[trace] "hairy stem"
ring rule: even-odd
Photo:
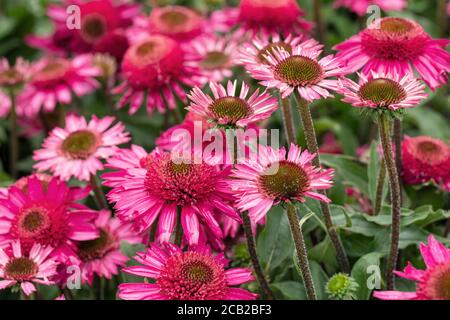
[[[18,132],[17,122],[16,105],[15,95],[12,89],[10,91],[11,108],[10,113],[10,172],[13,179],[17,179],[17,165],[19,153]]]
[[[316,295],[312,276],[309,264],[306,247],[304,239],[298,217],[295,208],[290,202],[287,206],[287,213],[289,221],[291,232],[295,247],[299,266],[308,298],[310,300],[316,300]]]
[[[183,230],[181,220],[181,213],[182,209],[181,206],[177,206],[177,219],[175,229],[175,236],[174,243],[178,246],[180,247],[182,244],[182,240]]]
[[[383,192],[385,180],[386,172],[385,160],[381,159],[376,188],[376,196],[374,208],[373,215],[378,215],[380,211],[383,200]]]
[[[400,205],[402,202],[402,192],[401,194],[402,186],[401,174],[402,170],[402,154],[401,150],[402,140],[402,130],[401,121],[398,119],[394,119],[393,138],[394,143],[395,147],[395,162],[398,175],[399,184],[400,192]]]
[[[398,257],[398,250],[400,230],[400,193],[399,180],[396,166],[393,157],[393,153],[390,135],[390,120],[387,115],[381,114],[379,117],[379,126],[380,134],[383,150],[383,154],[388,174],[389,180],[391,198],[392,214],[391,237],[390,248],[386,271],[387,284],[388,290],[393,290],[395,286],[395,281],[394,270],[396,266]]]
[[[316,29],[316,36],[317,40],[321,43],[324,43],[324,35],[325,37],[324,27],[323,23],[322,18],[321,0],[313,0],[314,21],[316,25],[315,27]]]
[[[296,97],[299,111],[304,130],[307,145],[309,152],[317,155],[313,160],[313,164],[317,167],[321,167],[319,154],[317,139],[312,118],[307,101],[304,99],[296,92]],[[329,207],[327,203],[320,201],[321,210],[323,214],[327,231],[336,253],[338,262],[342,271],[349,274],[350,272],[350,264],[344,248],[334,225]],[[319,190],[320,194],[326,195],[326,190]]]
[[[245,211],[242,213],[243,227],[246,238],[248,251],[250,255],[251,260],[256,276],[261,288],[265,295],[268,300],[273,300],[274,298],[272,290],[270,288],[258,258],[256,249],[256,245],[251,226],[251,222],[247,212]]]
[[[291,108],[289,98],[284,98],[286,99],[281,99],[281,103],[282,119],[285,131],[288,144],[289,145],[296,142],[296,137]]]

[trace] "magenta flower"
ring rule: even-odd
[[[177,208],[181,209],[181,221],[185,236],[190,245],[198,243],[199,235],[199,224],[204,223],[218,238],[222,238],[222,232],[219,225],[214,216],[214,211],[218,210],[236,220],[240,221],[240,217],[229,203],[233,198],[226,182],[230,171],[229,167],[221,170],[218,166],[208,164],[195,156],[191,159],[179,158],[179,153],[164,152],[157,148],[149,155],[143,148],[134,145],[129,149],[119,150],[116,155],[108,159],[107,167],[116,170],[102,175],[104,185],[113,188],[108,194],[108,199],[115,204],[117,216],[126,221],[132,221],[140,232],[148,228],[158,219],[157,238],[159,242],[168,242],[175,226],[177,215]]]
[[[122,240],[132,244],[142,243],[143,237],[132,231],[131,224],[123,223],[117,218],[112,218],[111,213],[107,210],[102,210],[95,221],[95,225],[99,230],[100,236],[92,240],[77,242],[77,253],[81,261],[81,270],[82,280],[91,285],[95,274],[106,279],[111,279],[113,275],[118,275],[118,267],[123,267],[129,258],[121,252],[120,247]]]
[[[387,11],[393,10],[394,11],[400,11],[404,9],[407,5],[407,1],[403,0],[360,0],[356,1],[352,0],[334,0],[334,7],[346,7],[360,16],[364,16],[368,13],[367,10],[370,5],[375,5],[381,8],[382,10]]]
[[[202,246],[184,252],[177,246],[167,243],[162,249],[153,244],[146,252],[138,252],[134,259],[143,266],[133,266],[122,269],[125,272],[147,278],[154,279],[155,283],[123,283],[119,285],[119,298],[127,300],[253,300],[258,296],[244,289],[232,287],[255,280],[250,270],[245,268],[233,268],[225,270],[228,263],[223,254],[219,254],[213,257],[208,248]]]
[[[237,80],[233,82],[229,81],[226,88],[220,84],[214,82],[210,82],[209,86],[214,97],[205,94],[200,88],[196,87],[192,90],[188,96],[192,102],[186,109],[193,113],[201,116],[211,122],[221,125],[228,125],[240,127],[246,127],[248,124],[257,122],[269,118],[272,113],[278,109],[277,99],[271,97],[267,90],[260,94],[259,90],[254,92],[250,97],[247,97],[249,93],[249,86],[243,82],[241,86],[239,95],[237,91]]]
[[[38,244],[34,244],[27,255],[23,252],[19,241],[13,241],[11,244],[11,250],[7,250],[0,248],[0,278],[4,279],[0,281],[0,289],[4,289],[15,285],[19,285],[24,294],[28,296],[37,290],[34,284],[51,285],[54,283],[50,280],[56,273],[57,262],[49,257],[52,252],[53,248],[49,247],[44,247]]]
[[[133,114],[141,107],[146,97],[146,108],[150,114],[156,106],[159,112],[164,113],[167,107],[172,110],[176,108],[176,103],[175,96],[184,101],[186,100],[186,94],[182,86],[183,85],[192,87],[203,83],[199,69],[193,65],[195,61],[191,61],[186,53],[176,41],[161,35],[153,35],[145,38],[130,47],[125,54],[122,64],[122,71],[124,78],[124,82],[114,89],[113,93],[122,95],[117,108],[121,108],[130,103],[129,113]]]
[[[0,61],[0,87],[7,88],[12,88],[16,86],[22,85],[28,79],[29,75],[29,63],[22,58],[17,59],[14,65],[10,65],[6,58],[2,58]]]
[[[407,74],[401,77],[399,74],[388,74],[371,72],[370,76],[366,76],[360,73],[360,80],[358,84],[347,78],[340,80],[340,87],[337,91],[344,96],[342,100],[351,104],[356,107],[385,108],[392,110],[397,110],[403,108],[411,108],[416,106],[428,96],[424,91],[424,85],[418,80],[411,75]]]
[[[433,90],[447,82],[447,74],[450,70],[450,55],[444,48],[450,43],[449,39],[432,39],[419,24],[411,20],[393,17],[387,17],[375,21],[367,28],[334,48],[340,52],[335,56],[352,71],[362,70],[363,74],[367,75],[372,71],[393,75],[398,74],[402,76],[408,73],[412,74],[417,71],[425,83]]]
[[[35,150],[33,158],[37,162],[33,167],[40,171],[50,170],[54,175],[64,180],[69,180],[72,176],[80,180],[89,181],[90,177],[103,169],[103,164],[99,159],[106,159],[115,153],[117,149],[117,145],[128,142],[130,139],[128,132],[124,132],[125,128],[123,124],[119,122],[110,128],[115,119],[109,116],[99,119],[94,115],[88,123],[83,116],[68,115],[65,121],[66,125],[65,128],[55,128],[45,140],[41,149]]]
[[[342,75],[345,71],[340,67],[340,63],[331,55],[325,57],[319,60],[318,58],[321,52],[317,47],[314,42],[309,41],[307,46],[300,44],[294,47],[289,51],[279,47],[275,48],[263,55],[268,64],[263,64],[258,60],[246,61],[246,68],[252,77],[260,81],[260,84],[269,88],[277,88],[281,93],[283,98],[289,97],[295,90],[303,98],[308,101],[330,97],[329,89],[334,90],[338,89],[338,80],[332,80],[327,78]]]
[[[52,178],[48,181],[39,179],[37,175],[27,178],[26,184],[9,186],[7,197],[0,197],[0,209],[2,213],[0,217],[0,245],[15,240],[20,240],[23,249],[27,252],[36,244],[44,246],[49,246],[55,249],[51,256],[57,256],[59,260],[63,260],[70,256],[76,256],[74,249],[74,241],[92,240],[99,236],[98,232],[93,223],[97,213],[76,202],[86,196],[89,189],[82,190],[69,188],[66,183],[56,178]]]
[[[50,112],[54,110],[57,104],[62,104],[66,105],[72,103],[72,95],[74,94],[80,97],[90,93],[98,87],[98,82],[93,78],[100,75],[100,70],[92,65],[92,57],[88,55],[80,55],[71,60],[63,58],[52,58],[46,57],[34,63],[29,69],[30,78],[23,90],[18,98],[17,112],[21,115],[28,117],[35,117],[41,110],[45,112]]]
[[[331,188],[332,184],[333,169],[323,170],[312,165],[312,161],[316,155],[309,153],[306,149],[302,152],[298,146],[291,144],[289,151],[286,158],[286,151],[284,147],[279,150],[260,145],[257,156],[243,161],[236,166],[232,173],[229,183],[237,199],[236,204],[237,208],[242,212],[248,210],[249,215],[254,222],[257,222],[264,218],[271,207],[281,202],[286,202],[297,201],[304,202],[306,197],[310,197],[322,201],[329,203],[330,199],[315,191]]]
[[[428,240],[428,246],[422,242],[420,245],[420,251],[426,266],[425,270],[415,269],[409,261],[403,272],[395,271],[397,276],[416,282],[416,292],[387,291],[376,291],[373,293],[374,297],[384,300],[450,300],[450,294],[449,282],[450,276],[450,250],[436,240],[433,235],[429,235]]]
[[[51,52],[76,53],[99,52],[107,53],[119,60],[121,59],[128,46],[128,41],[124,30],[132,23],[132,19],[138,14],[141,6],[122,0],[96,0],[92,1],[78,0],[64,0],[62,4],[49,6],[47,13],[54,25],[54,30],[52,34],[43,37],[35,36],[29,36],[27,39],[28,44],[35,47],[47,50]],[[81,16],[80,28],[68,28],[68,23],[70,22],[68,8],[74,4],[79,8]]]

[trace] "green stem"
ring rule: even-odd
[[[95,198],[97,202],[98,207],[101,209],[108,209],[108,205],[104,194],[99,183],[97,176],[94,174],[95,175],[91,175],[90,182],[92,189],[93,189]]]
[[[401,174],[402,170],[402,151],[401,153],[402,147],[402,130],[401,121],[398,119],[394,119],[393,138],[394,143],[395,147],[395,162],[397,170],[399,183],[400,193],[400,204],[402,204],[402,182],[400,174]]]
[[[438,0],[437,9],[437,19],[439,30],[439,36],[443,38],[447,38],[448,31],[448,27],[447,6],[447,0]]]
[[[298,105],[298,108],[303,126],[308,150],[312,153],[317,155],[313,160],[314,166],[321,167],[319,154],[318,151],[318,145],[312,118],[307,101],[303,99],[297,92],[295,93]],[[343,272],[350,274],[350,264],[344,248],[334,225],[329,207],[327,203],[320,201],[320,204],[328,234],[336,252],[338,262]],[[326,195],[326,190],[318,190],[319,193]]]
[[[182,238],[183,232],[181,220],[181,206],[177,206],[177,218],[175,230],[175,237],[174,242],[177,246],[181,246],[182,244]]]
[[[256,246],[255,240],[252,232],[251,223],[248,213],[245,211],[242,213],[243,227],[246,238],[248,251],[250,255],[251,260],[256,276],[261,288],[265,295],[268,300],[273,300],[274,298],[272,290],[270,288],[265,276],[257,255]]]
[[[381,159],[376,188],[376,196],[374,208],[373,215],[378,215],[380,211],[383,200],[383,192],[385,180],[386,172],[385,160]]]
[[[66,287],[60,289],[66,300],[73,300],[74,298],[72,293],[71,290]]]
[[[319,43],[324,43],[324,35],[325,37],[324,27],[322,19],[322,17],[321,0],[313,0],[314,22],[315,20],[316,27],[315,25],[316,31],[316,37]]]
[[[18,133],[17,120],[16,106],[15,95],[13,89],[11,89],[10,92],[11,107],[10,114],[10,128],[11,132],[10,139],[10,169],[12,178],[15,179],[17,178],[17,165],[19,153]]]
[[[316,300],[316,295],[312,276],[307,255],[307,251],[298,217],[295,208],[291,202],[287,206],[287,214],[289,221],[291,232],[295,247],[299,266],[308,298],[310,300]]]
[[[282,119],[286,135],[287,141],[289,145],[296,142],[296,136],[294,126],[292,113],[289,98],[284,98],[286,99],[281,99],[281,103]]]
[[[400,231],[400,193],[399,180],[396,166],[393,157],[393,153],[390,135],[390,120],[386,114],[381,114],[379,117],[379,126],[380,134],[383,150],[383,155],[387,170],[389,179],[391,199],[392,213],[391,238],[390,248],[386,271],[387,286],[389,290],[393,290],[395,286],[395,281],[394,270],[396,266],[398,257],[398,250]]]

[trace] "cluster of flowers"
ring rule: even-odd
[[[194,130],[194,121],[203,121],[207,129],[238,129],[257,128],[278,109],[278,100],[270,93],[279,91],[281,99],[292,97],[308,102],[331,97],[333,91],[343,96],[342,100],[356,107],[395,111],[416,106],[426,97],[424,81],[432,90],[446,83],[450,65],[450,56],[444,49],[450,41],[432,39],[416,21],[400,18],[383,18],[335,48],[339,53],[322,57],[322,45],[310,36],[312,24],[302,19],[303,12],[295,0],[271,1],[242,0],[238,8],[227,8],[204,16],[186,7],[170,6],[153,9],[149,15],[142,15],[139,5],[109,0],[66,0],[65,5],[77,4],[82,14],[80,28],[67,29],[65,6],[49,6],[48,13],[55,26],[55,32],[47,37],[29,36],[28,43],[45,51],[44,57],[30,64],[20,59],[11,67],[4,59],[0,65],[0,114],[6,116],[11,110],[17,113],[24,126],[37,122],[50,133],[41,147],[33,154],[35,174],[20,179],[0,193],[0,288],[19,286],[27,296],[35,291],[34,283],[66,287],[68,266],[78,266],[82,272],[82,282],[91,284],[95,276],[111,279],[129,259],[119,250],[121,241],[149,244],[148,248],[134,257],[140,265],[123,268],[124,272],[151,279],[155,282],[124,283],[119,286],[118,296],[123,299],[255,299],[257,295],[237,286],[255,280],[248,268],[229,268],[223,252],[225,236],[235,237],[242,222],[241,213],[247,212],[253,224],[264,223],[265,216],[273,205],[303,201],[308,197],[327,203],[331,201],[323,191],[332,186],[333,171],[314,164],[317,155],[292,143],[288,149],[257,145],[254,157],[240,159],[237,164],[220,156],[214,161],[202,159],[202,148],[192,148],[189,161],[182,157],[172,142],[172,132],[178,128]],[[185,103],[188,114],[182,123],[162,134],[155,149],[149,153],[138,145],[118,148],[131,140],[123,124],[110,117],[86,119],[78,114],[65,115],[63,125],[52,126],[47,116],[62,106],[96,90],[101,84],[108,95],[118,96],[117,108],[128,108],[130,115],[145,107],[149,114],[154,111],[175,113],[178,100]],[[407,138],[403,142],[404,181],[416,185],[432,180],[450,190],[450,149],[446,143],[427,137]],[[448,288],[439,285],[441,279],[449,279],[450,251],[430,237],[430,246],[421,248],[429,271],[421,271],[409,267],[400,275],[420,282],[419,292],[408,294],[378,293],[378,298],[448,299]],[[242,66],[265,90],[251,92],[249,84],[223,80],[231,77],[235,66]],[[372,2],[386,9],[402,9],[406,2],[400,1],[361,1],[359,8],[350,1],[336,1],[337,5],[350,6],[359,14]],[[113,216],[106,205],[101,209],[102,191],[95,178],[101,173],[103,187],[110,189],[106,198],[113,207]],[[80,202],[93,193],[98,198],[99,210],[93,210]],[[344,76],[357,71],[359,76],[358,84]],[[76,179],[83,187],[69,186],[70,179]]]

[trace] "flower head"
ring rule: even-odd
[[[276,47],[262,56],[267,60],[267,64],[263,64],[256,60],[246,61],[246,68],[253,78],[261,81],[260,83],[268,88],[276,88],[280,90],[283,98],[290,96],[295,90],[302,98],[308,101],[324,98],[331,96],[327,89],[337,90],[338,86],[338,81],[327,78],[335,76],[342,75],[344,72],[340,65],[332,55],[327,56],[319,60],[318,58],[321,52],[313,42],[307,42],[307,47],[300,44],[291,48],[290,52],[281,47]]]
[[[367,28],[348,40],[336,46],[335,49],[339,51],[336,57],[352,71],[356,71],[362,68],[362,74],[369,75],[373,71],[380,73],[403,76],[408,73],[413,74],[415,69],[427,85],[433,90],[447,82],[447,74],[450,70],[450,54],[444,49],[450,42],[445,39],[432,39],[419,24],[411,20],[394,17],[388,17],[376,20]]]
[[[351,299],[358,287],[357,282],[351,277],[346,274],[342,273],[337,273],[331,277],[328,281],[326,285],[325,290],[331,298],[338,300]]]
[[[426,136],[419,136],[417,137],[405,137],[402,143],[402,176],[405,182],[409,184],[420,184],[432,180],[438,183],[445,183],[450,177],[450,147],[445,143],[443,141]]]
[[[28,62],[21,58],[17,59],[14,65],[10,65],[7,59],[3,58],[4,59],[0,59],[0,87],[7,88],[13,88],[24,84],[28,77],[28,70],[29,66]]]
[[[370,77],[360,73],[360,82],[358,84],[349,79],[340,80],[340,87],[337,91],[344,96],[343,101],[351,104],[357,107],[367,107],[375,109],[382,108],[384,109],[395,110],[414,107],[427,97],[424,91],[424,86],[419,80],[408,74],[401,76],[398,74],[388,74],[371,72]]]
[[[143,103],[146,96],[147,106],[147,110],[150,114],[155,107],[161,112],[165,112],[166,108],[175,109],[176,107],[175,95],[183,101],[186,97],[184,90],[180,84],[188,86],[194,86],[203,83],[199,68],[192,65],[193,62],[186,53],[176,41],[163,35],[153,35],[140,40],[129,48],[125,54],[122,64],[122,71],[124,78],[123,83],[114,89],[113,93],[119,94],[123,95],[118,104],[119,109],[129,103],[130,105],[129,113],[132,114],[136,112]]]
[[[248,210],[250,218],[256,222],[262,219],[272,206],[281,202],[304,201],[306,197],[314,198],[328,203],[331,200],[316,191],[330,188],[332,184],[333,169],[323,170],[312,165],[312,161],[315,156],[304,149],[303,153],[298,146],[292,143],[286,158],[286,150],[283,148],[276,150],[270,147],[260,146],[259,147],[257,156],[243,161],[236,166],[232,173],[229,183],[237,199],[236,204],[237,208],[241,211]]]
[[[122,223],[118,218],[112,218],[111,213],[107,210],[102,210],[95,221],[95,225],[99,230],[100,234],[98,238],[91,240],[77,242],[77,253],[81,261],[81,270],[82,280],[91,284],[95,274],[110,280],[112,276],[118,274],[118,267],[123,267],[129,258],[120,251],[120,245],[122,241],[134,244],[142,242],[142,236],[138,236],[136,232],[132,230],[131,225],[126,223]]]
[[[214,97],[207,96],[199,87],[194,88],[188,96],[192,102],[187,108],[189,111],[199,115],[210,121],[223,126],[233,126],[244,127],[252,123],[268,118],[278,107],[276,99],[271,97],[267,90],[260,95],[259,90],[254,92],[250,97],[247,97],[249,90],[249,86],[242,82],[239,96],[237,92],[237,81],[233,82],[229,81],[226,88],[220,84],[212,82],[209,85]]]
[[[100,75],[100,70],[92,65],[92,57],[88,55],[79,55],[72,59],[60,58],[53,58],[45,57],[33,64],[30,68],[30,78],[20,95],[18,97],[18,103],[17,110],[20,115],[31,117],[36,116],[41,110],[47,112],[53,111],[58,103],[66,105],[72,103],[72,94],[79,96],[83,96],[91,92],[98,87],[98,82],[93,78]]]
[[[24,253],[18,240],[11,243],[11,250],[5,250],[0,248],[0,279],[0,289],[4,289],[15,285],[19,285],[24,294],[27,296],[36,291],[36,287],[33,283],[48,285],[54,284],[51,279],[56,273],[57,262],[49,257],[53,249],[50,247],[44,247],[39,244],[34,244],[28,254]]]
[[[87,181],[100,170],[103,170],[103,165],[100,159],[105,159],[114,154],[117,149],[117,145],[128,142],[130,139],[128,133],[124,132],[125,126],[120,122],[111,127],[115,117],[106,117],[99,119],[94,115],[90,121],[86,122],[85,118],[81,116],[71,115],[66,116],[66,124],[65,128],[55,128],[45,140],[43,144],[43,148],[35,151],[33,158],[37,162],[34,166],[35,169],[42,171],[49,170],[55,175],[64,180],[68,180],[72,177]]]
[[[181,221],[185,236],[190,244],[198,244],[199,234],[199,224],[204,223],[218,238],[222,238],[222,232],[219,225],[214,216],[214,211],[218,210],[227,215],[240,221],[239,216],[229,202],[233,199],[226,182],[231,168],[220,170],[218,166],[206,163],[194,155],[192,159],[179,158],[179,153],[164,152],[157,148],[150,155],[140,147],[132,145],[132,149],[121,150],[113,157],[108,160],[108,167],[117,171],[103,174],[104,185],[113,188],[108,194],[109,200],[115,203],[115,207],[118,217],[126,221],[133,221],[136,227],[141,231],[150,227],[159,216],[157,237],[160,242],[168,242],[176,224],[177,210],[181,210]]]
[[[155,283],[125,283],[119,285],[119,297],[128,300],[245,300],[253,300],[258,296],[244,289],[232,287],[255,280],[250,270],[243,268],[235,268],[224,270],[228,263],[223,254],[212,256],[208,248],[201,246],[184,252],[173,244],[168,243],[162,249],[153,244],[146,252],[140,252],[134,257],[142,266],[124,268],[123,271],[138,276],[154,279]]]
[[[2,213],[0,217],[0,244],[16,240],[20,240],[23,249],[27,252],[37,243],[43,246],[50,246],[56,250],[52,253],[62,259],[71,256],[76,256],[74,252],[74,241],[90,240],[98,237],[98,232],[92,223],[97,213],[76,202],[87,195],[86,190],[72,189],[68,187],[66,183],[54,177],[49,180],[42,180],[37,176],[28,177],[24,184],[10,186],[6,197],[0,199],[0,209]]]
[[[367,14],[367,10],[370,5],[374,5],[379,6],[383,10],[388,11],[392,10],[396,11],[400,11],[404,9],[407,4],[405,0],[360,0],[356,1],[352,0],[334,0],[334,7],[345,7],[351,10],[360,16],[363,16]]]
[[[450,250],[436,240],[433,235],[429,235],[428,240],[428,245],[420,243],[420,251],[426,266],[425,270],[416,269],[409,263],[403,272],[395,271],[397,276],[416,282],[416,292],[386,291],[377,291],[373,293],[374,297],[384,300],[450,300]]]

